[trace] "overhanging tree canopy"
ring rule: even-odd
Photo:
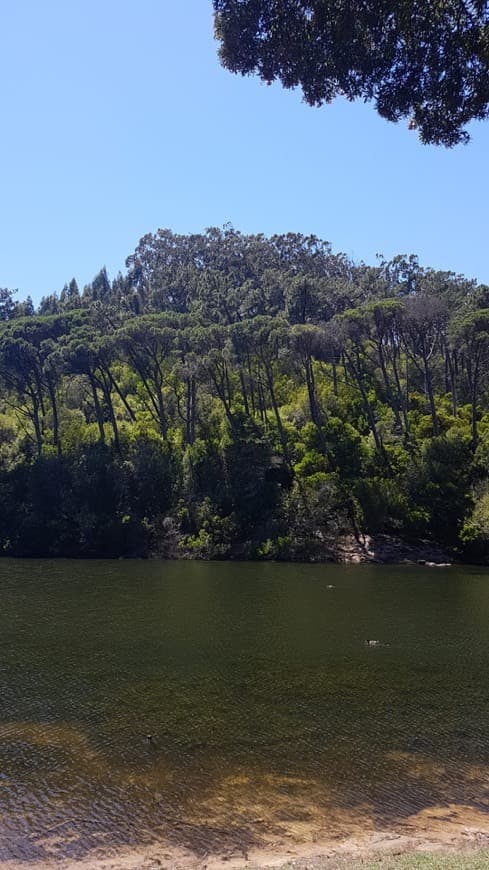
[[[244,0],[214,0],[215,26],[222,64],[233,72],[258,75],[268,83],[278,80],[287,88],[301,86],[306,103],[315,106],[331,102],[337,95],[373,101],[380,115],[393,122],[407,117],[411,128],[417,128],[422,142],[452,146],[469,138],[464,126],[474,119],[485,119],[489,113],[489,3],[485,0],[399,0]]]

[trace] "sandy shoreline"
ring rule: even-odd
[[[78,859],[55,857],[63,851],[62,837],[55,837],[45,846],[53,848],[53,857],[35,861],[12,860],[0,861],[0,870],[163,870],[221,870],[225,869],[277,867],[289,862],[297,862],[297,866],[313,870],[318,863],[323,868],[347,867],[350,863],[385,855],[398,855],[413,852],[468,853],[489,848],[489,814],[468,806],[448,805],[429,808],[404,820],[389,830],[376,829],[358,830],[352,835],[328,834],[326,827],[322,835],[317,831],[313,833],[293,827],[283,833],[277,841],[266,841],[247,852],[238,848],[209,854],[200,854],[164,841],[138,847],[131,847],[118,850],[100,849]]]

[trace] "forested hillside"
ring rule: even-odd
[[[489,559],[489,288],[453,274],[421,268],[415,257],[399,257],[374,267],[354,263],[319,239],[300,235],[248,236],[229,228],[183,237],[166,230],[144,237],[127,261],[127,272],[110,282],[104,269],[82,292],[73,279],[60,293],[43,299],[36,312],[31,301],[17,302],[9,290],[0,291],[0,550],[4,555],[125,556],[312,559],[329,557],[339,534],[391,534],[411,542],[426,538],[453,550],[460,559]]]

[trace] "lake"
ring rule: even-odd
[[[324,829],[340,836],[365,824],[386,828],[428,807],[461,804],[483,810],[489,807],[489,571],[484,569],[234,563],[57,561],[1,560],[0,573],[0,860],[35,860],[51,855],[80,858],[94,849],[164,841],[205,853],[225,848],[247,849],[281,836],[319,836]],[[366,647],[366,638],[381,641],[381,646]]]

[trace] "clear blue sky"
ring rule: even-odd
[[[262,85],[258,80],[238,78],[220,68],[213,39],[211,0],[19,0],[3,4],[0,14],[1,186],[0,249],[0,285],[19,289],[19,298],[57,291],[74,275],[82,286],[105,264],[113,277],[142,235],[163,226],[185,234],[230,221],[241,231],[270,233],[290,230],[316,234],[355,258],[374,263],[375,254],[418,253],[422,263],[456,271],[489,283],[488,237],[489,173],[489,123],[473,125],[473,143],[450,150],[420,145],[404,124],[395,126],[380,120],[371,106],[341,102],[317,111],[302,104],[300,94]]]

